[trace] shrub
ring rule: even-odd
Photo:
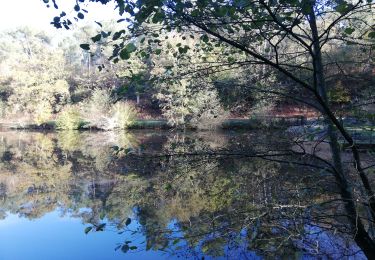
[[[125,129],[128,128],[134,124],[137,116],[137,111],[135,107],[132,103],[126,102],[119,102],[113,105],[111,110],[112,114],[113,128]]]
[[[0,100],[0,118],[4,118],[6,116],[7,104],[5,101]]]
[[[190,81],[184,80],[169,82],[171,84],[164,82],[158,85],[159,89],[160,89],[156,97],[160,103],[163,115],[171,126],[184,128],[187,126],[200,129],[213,129],[221,125],[223,121],[227,116],[227,113],[222,106],[219,99],[217,91],[211,83],[202,81],[201,79],[195,79]]]
[[[113,102],[113,100],[111,96],[111,91],[107,89],[101,89],[97,88],[93,90],[93,91],[89,101],[89,108],[91,113],[98,113],[105,114],[110,109],[111,105]]]
[[[91,90],[82,86],[78,86],[78,87],[74,89],[73,93],[71,95],[71,102],[73,103],[77,103],[81,102],[90,97],[90,94]]]
[[[84,124],[84,122],[81,117],[79,110],[75,107],[69,106],[71,107],[66,107],[58,116],[56,121],[56,125],[57,129],[61,129],[72,130],[80,129]]]
[[[191,96],[191,92],[189,87],[189,83],[185,80],[180,81],[162,82],[156,87],[160,88],[155,96],[159,103],[162,110],[163,115],[167,120],[169,125],[175,127],[185,127],[189,113],[189,109],[187,105],[188,101]]]
[[[36,106],[35,111],[35,115],[34,120],[36,124],[40,125],[46,123],[51,119],[52,115],[52,108],[50,104],[48,102],[44,101],[45,102],[41,102]]]
[[[212,89],[207,89],[194,93],[194,98],[190,100],[189,104],[190,110],[190,117],[189,124],[193,127],[198,129],[207,130],[212,130],[221,126],[226,118],[228,117],[228,114],[220,103],[216,90],[211,88]]]
[[[111,91],[107,89],[101,89],[97,88],[94,89],[90,98],[85,103],[81,103],[83,106],[83,115],[86,121],[90,122],[89,127],[97,128],[101,129],[108,130],[113,128],[113,124],[111,114],[111,106],[113,102],[111,95]]]
[[[60,131],[57,136],[58,142],[58,146],[65,152],[72,152],[76,151],[84,149],[83,148],[85,143],[84,139],[82,135],[83,134],[78,131]]]

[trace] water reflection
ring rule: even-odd
[[[289,146],[278,134],[250,133],[213,133],[135,132],[131,133],[121,132],[80,133],[74,132],[44,133],[8,132],[0,133],[0,226],[0,242],[13,232],[25,235],[33,224],[24,220],[54,220],[40,226],[38,232],[47,232],[71,227],[68,223],[55,221],[60,218],[81,220],[83,224],[75,224],[73,233],[60,235],[63,231],[50,236],[63,237],[65,241],[63,245],[49,244],[46,240],[39,246],[46,251],[52,251],[59,247],[69,247],[71,242],[82,246],[74,252],[74,258],[82,258],[89,248],[84,248],[89,238],[99,242],[100,254],[91,258],[113,259],[123,257],[123,252],[138,259],[180,257],[196,258],[225,257],[232,259],[274,257],[303,258],[322,256],[337,258],[347,256],[364,257],[351,239],[337,194],[332,178],[321,171],[285,163],[290,159],[279,156],[274,160],[253,155],[260,152],[282,150]],[[9,228],[2,231],[2,227],[11,219],[21,221],[24,229]],[[0,244],[0,258],[15,259],[14,255],[2,255],[3,249]],[[72,252],[64,251],[59,253],[62,259],[71,257]],[[30,251],[22,257],[30,259]]]

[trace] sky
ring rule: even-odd
[[[0,30],[7,30],[17,28],[17,27],[28,26],[56,34],[60,34],[64,33],[64,29],[57,30],[49,23],[52,21],[53,17],[58,15],[63,11],[72,15],[77,14],[72,10],[77,0],[55,0],[59,7],[58,11],[51,5],[48,9],[42,0],[0,0]],[[98,22],[113,19],[119,19],[118,11],[114,9],[115,5],[113,3],[105,6],[99,3],[91,3],[85,7],[81,6],[90,12],[85,15],[84,21],[80,21],[81,24]]]

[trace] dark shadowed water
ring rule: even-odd
[[[128,133],[120,132],[81,133],[77,132],[44,133],[0,132],[0,259],[8,260],[21,259],[174,259],[178,258],[201,259],[272,259],[276,258],[299,259],[331,258],[336,259],[364,259],[363,254],[353,242],[348,231],[345,218],[341,217],[342,206],[336,202],[337,194],[332,178],[321,170],[289,163],[299,158],[291,158],[286,152],[291,146],[279,133],[249,132],[191,133],[146,131]]]

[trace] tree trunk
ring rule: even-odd
[[[345,173],[342,164],[340,146],[338,142],[337,133],[332,118],[333,113],[331,111],[325,114],[325,121],[328,127],[327,131],[330,141],[330,146],[332,155],[332,159],[335,169],[335,178],[338,182],[341,196],[344,202],[345,208],[349,216],[349,219],[354,237],[355,241],[369,259],[375,254],[375,242],[366,230],[361,220],[357,211],[352,188],[348,181],[348,177]],[[321,50],[319,41],[319,37],[314,10],[315,1],[312,1],[308,18],[312,33],[313,45],[313,56],[314,78],[314,85],[318,99],[320,99],[324,105],[323,109],[326,113],[329,109],[329,102],[326,89]],[[357,162],[356,154],[352,154]],[[364,185],[367,192],[366,181],[365,180]],[[362,183],[363,181],[362,176],[361,175]]]
[[[334,176],[339,184],[341,196],[344,202],[345,208],[348,214],[351,227],[353,231],[354,238],[358,245],[370,259],[375,254],[375,242],[369,235],[364,226],[361,219],[358,214],[354,200],[353,192],[349,184],[348,179],[345,175],[342,165],[340,147],[337,138],[336,127],[340,133],[348,142],[352,148],[352,152],[355,163],[355,167],[358,172],[364,188],[365,188],[368,198],[373,220],[375,220],[375,197],[366,175],[361,165],[358,151],[351,137],[336,118],[329,106],[325,84],[319,37],[314,10],[315,0],[310,0],[310,9],[307,15],[313,35],[313,54],[312,52],[314,71],[314,89],[303,80],[295,76],[289,71],[285,69],[277,63],[272,61],[237,42],[227,38],[212,30],[204,24],[198,22],[188,17],[185,17],[187,21],[214,37],[238,49],[276,69],[303,87],[314,92],[316,98],[321,106],[321,110],[325,116],[328,129],[328,133],[330,140],[330,146],[332,153],[332,158],[335,168]],[[311,48],[307,43],[304,47]],[[277,20],[277,17],[272,18]]]

